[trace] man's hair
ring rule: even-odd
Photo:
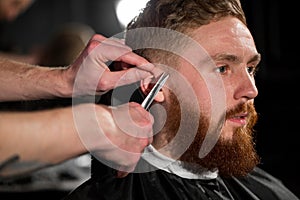
[[[145,7],[127,26],[127,32],[134,29],[152,27],[163,28],[172,30],[191,36],[189,33],[193,30],[200,27],[200,26],[208,24],[213,21],[217,21],[225,17],[230,16],[236,17],[246,25],[246,18],[240,2],[239,0],[149,0]],[[134,51],[140,55],[151,61],[153,57],[155,57],[156,61],[162,58],[166,59],[166,55],[162,56],[162,53],[169,53],[151,49],[139,49]],[[133,47],[138,39],[142,43],[143,41],[142,36],[134,33],[126,36],[126,44]],[[151,54],[151,57],[147,56]],[[149,29],[150,31],[154,29]],[[154,52],[155,56],[153,56]]]
[[[128,24],[127,29],[130,29],[144,27],[159,27],[166,28],[178,31],[184,33],[186,29],[198,27],[220,19],[227,16],[232,16],[236,17],[246,24],[246,19],[239,0],[150,0],[147,4],[143,11]]]

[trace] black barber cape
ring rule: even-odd
[[[143,156],[138,164],[135,172],[128,175],[124,178],[115,178],[116,171],[103,164],[94,158],[92,161],[92,177],[70,193],[64,200],[209,200],[225,200],[229,199],[240,200],[294,200],[299,199],[290,191],[277,179],[259,168],[255,168],[248,176],[241,178],[223,178],[219,176],[217,171],[212,172],[205,170],[200,174],[194,174],[181,166],[178,161],[171,160],[165,157],[150,147],[147,151],[147,156]]]

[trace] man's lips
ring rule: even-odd
[[[241,113],[243,114],[239,114],[232,116],[228,117],[227,120],[231,122],[235,123],[241,126],[246,125],[247,121],[248,113]]]

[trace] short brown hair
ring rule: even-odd
[[[142,12],[131,21],[127,26],[127,31],[139,28],[153,27],[164,28],[172,30],[188,35],[190,31],[200,27],[209,23],[212,21],[217,21],[225,17],[230,16],[236,17],[246,25],[246,18],[240,2],[239,0],[149,0]],[[167,55],[165,51],[154,49],[139,49],[134,51],[140,55],[151,61],[155,57],[156,61],[162,59],[167,59],[171,54]],[[131,33],[126,35],[126,44],[133,47],[137,40],[139,42],[143,42],[143,35],[139,35],[134,33]],[[151,33],[156,36],[158,33]],[[177,42],[170,39],[170,42]]]
[[[150,0],[145,7],[141,13],[128,24],[127,29],[139,28],[142,27],[159,27],[166,28],[182,32],[184,32],[184,29],[198,27],[202,25],[208,24],[211,20],[217,20],[223,17],[230,16],[236,17],[246,24],[246,20],[245,15],[242,8],[239,0]]]

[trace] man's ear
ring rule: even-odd
[[[145,96],[147,96],[155,84],[155,82],[151,82],[151,80],[147,80],[148,79],[144,80],[141,80],[140,82],[140,86],[141,90]],[[156,102],[160,102],[160,103],[164,101],[165,99],[164,92],[163,94],[162,88],[156,95],[154,99]]]

